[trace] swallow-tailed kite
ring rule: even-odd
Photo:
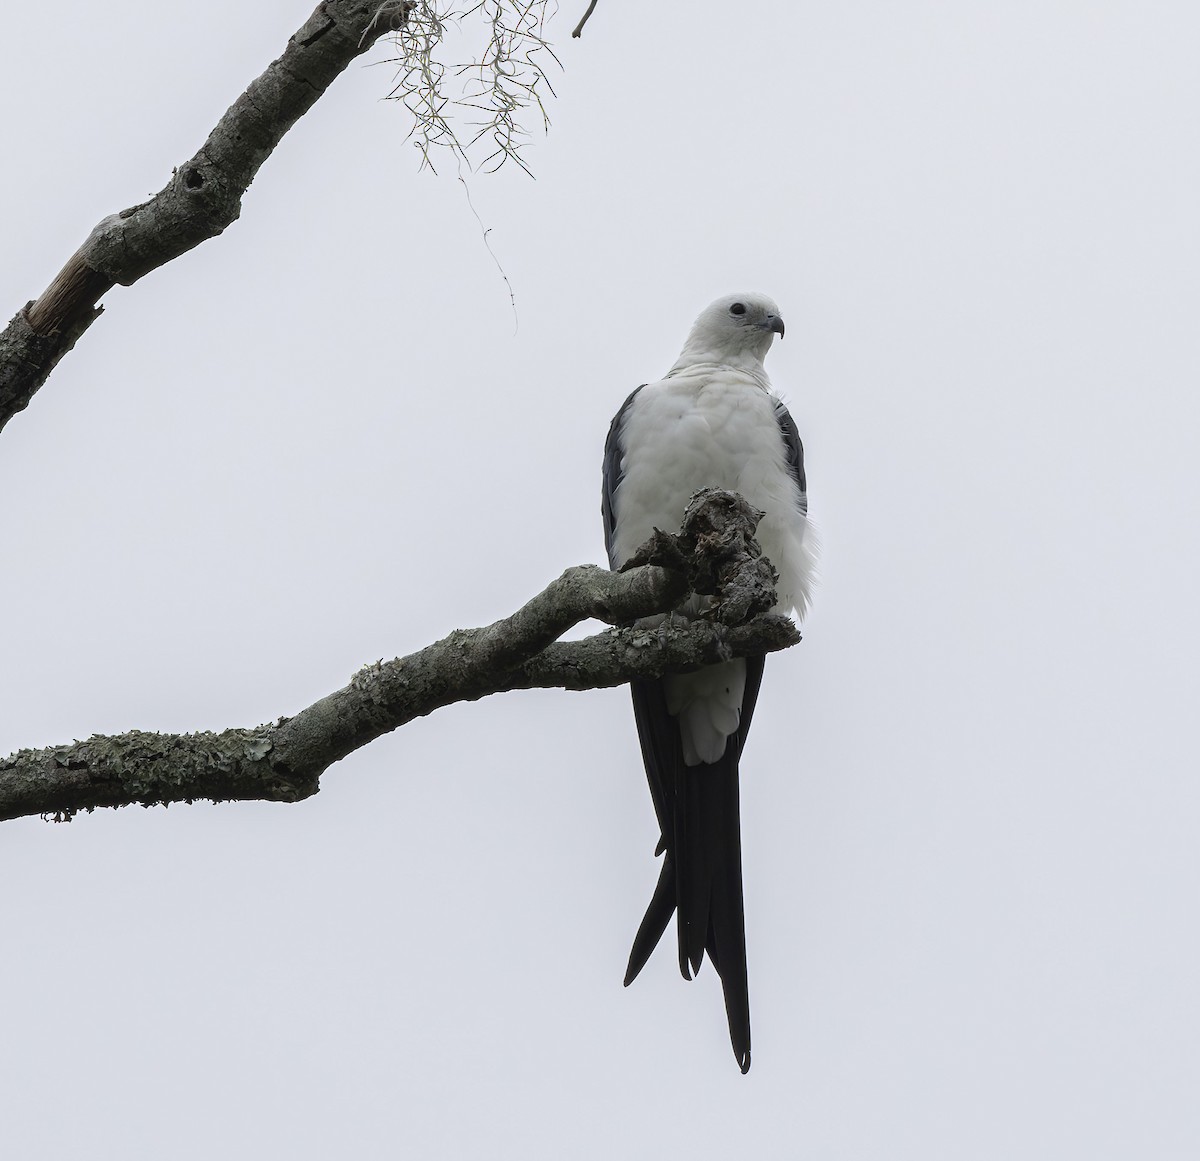
[[[676,533],[693,492],[708,486],[734,490],[765,513],[757,532],[760,547],[779,573],[777,610],[804,613],[809,603],[814,570],[814,539],[808,527],[803,449],[793,418],[771,388],[762,362],[776,335],[783,336],[784,326],[777,304],[762,294],[731,294],[711,304],[699,315],[675,364],[662,380],[641,385],[627,398],[613,420],[605,447],[602,506],[610,565],[617,569],[657,528]],[[624,984],[636,978],[676,912],[679,966],[686,980],[700,968],[705,950],[721,978],[733,1050],[743,1073],[750,1067],[750,1030],[741,871],[738,768],[762,676],[763,658],[737,659],[693,673],[632,682],[632,698],[646,772],[660,830],[661,874],[633,945]],[[696,599],[683,615],[700,611]]]

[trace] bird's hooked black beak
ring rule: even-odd
[[[764,325],[766,329],[773,333],[777,333],[781,339],[784,337],[785,327],[782,318],[777,315],[768,315]]]

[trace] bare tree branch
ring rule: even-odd
[[[461,630],[409,656],[365,667],[344,687],[291,717],[252,729],[179,735],[137,731],[38,750],[22,750],[0,761],[0,820],[39,814],[62,820],[95,807],[214,800],[298,801],[318,792],[320,776],[330,765],[382,735],[446,705],[523,688],[596,689],[786,648],[800,639],[790,618],[764,611],[774,605],[774,572],[751,536],[761,514],[734,494],[706,489],[694,498],[678,538],[657,534],[641,555],[670,557],[672,568],[647,563],[617,574],[589,565],[570,569],[510,617],[479,629]],[[642,628],[628,623],[676,610],[693,592],[711,595],[707,611],[700,616]],[[590,617],[625,626],[570,643],[557,640],[568,628]]]
[[[150,200],[101,220],[43,294],[14,317],[0,337],[0,431],[14,414],[25,408],[59,361],[103,311],[95,304],[114,285],[128,285],[208,239],[217,236],[240,216],[241,199],[256,174],[291,126],[319,99],[337,76],[357,57],[406,18],[408,5],[381,5],[375,0],[323,0],[275,60],[226,112],[196,155],[175,170],[168,184]]]

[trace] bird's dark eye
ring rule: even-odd
[[[735,302],[730,306],[729,310],[732,315],[739,316],[744,315],[746,311],[746,305],[740,302]]]

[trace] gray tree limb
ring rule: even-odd
[[[483,628],[460,630],[412,655],[364,667],[348,685],[288,718],[254,728],[176,735],[139,731],[16,753],[0,760],[0,820],[37,814],[65,821],[80,810],[138,804],[146,806],[203,799],[295,802],[317,793],[321,774],[332,764],[384,734],[448,704],[524,688],[596,689],[787,648],[801,639],[790,618],[767,611],[775,604],[774,573],[751,535],[761,515],[737,495],[709,489],[694,496],[678,537],[659,533],[641,549],[627,571],[615,573],[593,566],[572,567],[514,614]],[[706,613],[647,625],[645,621],[689,603],[694,592],[709,597]],[[618,626],[580,641],[559,641],[565,630],[590,617]]]
[[[323,0],[274,61],[226,112],[199,151],[175,171],[166,186],[148,201],[101,220],[42,295],[18,312],[0,336],[0,429],[29,402],[60,360],[102,312],[97,300],[117,284],[127,286],[208,239],[217,236],[240,216],[241,200],[258,170],[288,130],[314,104],[351,61],[408,18],[409,5],[402,0]]]

